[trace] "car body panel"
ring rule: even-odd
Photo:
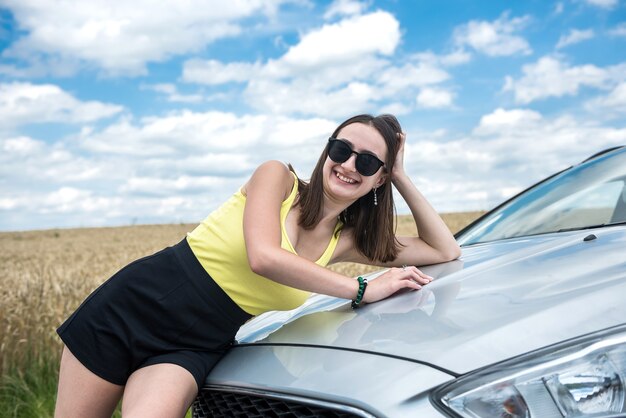
[[[319,399],[336,404],[351,406],[377,416],[393,415],[401,417],[406,409],[424,401],[415,399],[415,394],[426,391],[432,387],[453,380],[453,376],[419,363],[380,355],[327,348],[283,346],[255,346],[239,346],[229,351],[225,358],[214,368],[207,382],[208,386],[254,390],[258,393],[287,394],[308,399]],[[389,396],[381,397],[376,395],[384,391]],[[332,373],[332,379],[327,378]]]
[[[302,308],[306,315],[298,316],[298,310],[290,314],[296,318],[285,324],[285,315],[277,312],[275,327],[270,326],[272,315],[268,315],[260,324],[248,324],[238,335],[242,342],[252,342],[259,327],[274,331],[266,336],[256,334],[256,340],[262,343],[324,346],[386,354],[428,363],[454,374],[462,374],[483,366],[590,332],[622,323],[626,317],[626,226],[615,226],[588,231],[577,231],[513,239],[464,247],[461,260],[422,269],[436,279],[419,291],[409,292],[354,310],[350,309],[348,301],[326,297]],[[588,241],[583,239],[593,233],[596,238]]]

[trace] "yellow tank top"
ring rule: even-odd
[[[301,306],[311,293],[284,285],[256,274],[249,267],[243,232],[243,215],[246,198],[240,190],[213,212],[192,231],[187,236],[187,240],[193,252],[201,264],[214,280],[229,296],[242,309],[252,315],[258,315],[269,310],[289,310]],[[296,252],[288,238],[285,227],[285,219],[298,193],[298,182],[294,173],[294,185],[290,194],[281,204],[280,219],[282,237],[281,248],[296,254]],[[337,244],[342,223],[338,221],[331,239],[326,249],[316,263],[324,267],[329,263]]]

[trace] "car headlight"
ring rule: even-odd
[[[457,416],[477,418],[488,417],[517,418],[541,418],[626,416],[626,326],[618,327],[525,355],[462,377],[436,391],[431,399],[442,409]]]

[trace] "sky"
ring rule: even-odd
[[[291,163],[306,180],[335,126],[352,115],[391,113],[398,117],[407,135],[405,166],[414,183],[439,212],[487,210],[553,172],[563,169],[605,148],[626,143],[626,0],[399,1],[213,0],[0,0],[0,231],[200,221],[241,186],[261,162],[272,159]],[[410,213],[398,195],[396,205],[399,214]]]

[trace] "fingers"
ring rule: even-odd
[[[415,266],[403,266],[402,271],[405,276],[404,279],[409,279],[417,283],[422,285],[430,283],[434,278],[424,273]]]
[[[405,143],[405,133],[397,133],[398,141],[398,148],[396,156],[395,163],[393,167],[392,176],[392,181],[396,181],[397,178],[405,175],[403,166]]]
[[[413,280],[404,280],[401,282],[402,288],[408,288],[417,290],[421,290],[422,289],[422,285],[421,285],[417,282]]]
[[[401,149],[404,148],[404,144],[406,139],[406,134],[402,132],[398,133],[397,132],[397,136],[399,141],[400,147]]]
[[[434,279],[417,268],[413,266],[405,266],[400,268],[391,268],[377,279],[370,282],[364,295],[364,302],[369,303],[374,302],[388,297],[400,290],[405,289],[421,290],[422,286],[431,282]]]
[[[404,266],[401,268],[394,268],[389,271],[390,275],[389,279],[394,282],[396,282],[395,286],[402,288],[409,288],[418,290],[422,288],[423,285],[430,283],[433,279],[431,276],[427,275],[414,266]]]

